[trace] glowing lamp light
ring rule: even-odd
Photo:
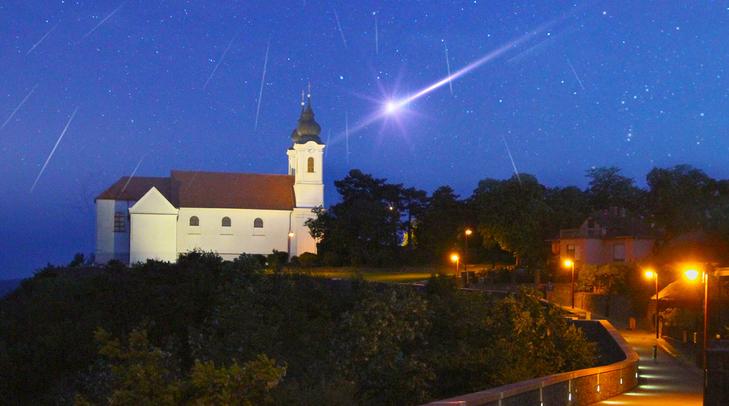
[[[473,231],[470,229],[466,229],[465,231],[465,235],[468,236],[472,235]]]
[[[573,260],[567,259],[563,262],[564,267],[569,268],[573,266],[574,264]]]
[[[645,278],[651,280],[657,276],[656,272],[652,270],[646,270],[644,273]]]
[[[454,253],[450,256],[451,261],[455,263],[456,262],[460,259],[459,255]]]
[[[289,238],[292,238],[296,235],[292,232],[289,232],[288,235]]]
[[[688,269],[684,271],[684,276],[687,280],[692,281],[698,280],[699,274],[698,270],[691,268],[693,269]]]

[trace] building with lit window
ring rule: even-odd
[[[602,265],[617,262],[634,263],[651,255],[656,240],[655,231],[644,222],[642,218],[629,214],[625,209],[613,207],[609,209],[594,212],[583,221],[579,228],[561,230],[558,238],[552,240],[552,254],[559,257],[561,263],[566,259],[570,259],[581,265]]]
[[[113,259],[128,263],[144,262],[148,259],[175,261],[179,254],[195,249],[217,252],[222,258],[231,260],[243,253],[268,254],[275,250],[287,252],[292,256],[308,252],[316,253],[316,242],[311,236],[305,222],[314,217],[312,209],[323,205],[323,151],[325,147],[319,137],[321,129],[314,117],[310,99],[302,109],[298,124],[291,135],[292,145],[288,150],[288,174],[260,174],[173,170],[168,177],[123,177],[96,197],[96,244],[95,259],[97,263],[105,263]]]

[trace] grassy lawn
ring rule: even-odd
[[[321,269],[313,268],[301,272],[312,276],[330,278],[339,278],[343,279],[348,278],[352,278],[361,275],[364,280],[376,282],[404,283],[421,281],[429,279],[435,270],[386,270],[382,270],[347,268],[334,269],[332,268],[323,268]]]

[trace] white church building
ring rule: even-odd
[[[257,254],[269,254],[274,250],[288,252],[290,256],[297,256],[306,252],[317,253],[316,243],[304,222],[314,217],[312,209],[323,205],[323,151],[325,147],[319,137],[321,129],[314,117],[310,98],[307,105],[303,106],[297,126],[291,136],[293,144],[288,150],[288,174],[254,174],[172,170],[169,177],[123,177],[96,197],[96,263],[105,263],[113,259],[129,264],[153,259],[174,262],[180,254],[197,248],[218,253],[223,259],[232,260],[242,253]]]

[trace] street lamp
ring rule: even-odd
[[[468,239],[470,235],[471,236],[473,232],[470,228],[466,228],[464,232],[465,236],[465,248],[463,256],[464,267],[464,271],[466,276],[465,283],[466,287],[468,287],[469,283],[469,276],[467,268],[468,243]]]
[[[704,271],[700,273],[696,268],[688,268],[683,272],[684,277],[691,282],[695,282],[699,280],[699,276],[701,275],[704,286],[703,318],[702,356],[702,367],[704,371],[704,394],[706,390],[707,380],[707,360],[708,332],[709,306],[708,299],[709,281],[708,272]]]
[[[574,304],[575,282],[575,264],[574,260],[570,259],[565,259],[563,262],[564,267],[567,268],[571,268],[571,306],[573,310],[575,306]]]
[[[455,274],[456,282],[458,279],[458,273],[460,257],[459,256],[457,253],[452,253],[450,257],[451,261],[455,264]]]
[[[651,269],[645,269],[644,276],[649,280],[654,280],[655,284],[655,291],[656,305],[654,323],[655,321],[655,336],[656,340],[660,339],[659,338],[659,297],[658,278],[658,274],[655,270]],[[657,340],[656,342],[653,347],[653,359],[655,360],[657,358]]]

